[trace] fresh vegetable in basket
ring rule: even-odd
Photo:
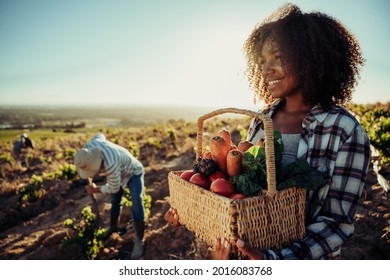
[[[280,190],[289,187],[297,186],[302,187],[309,190],[313,190],[326,183],[326,181],[322,174],[317,170],[311,167],[307,161],[303,159],[294,162],[288,165],[283,173],[279,183],[277,185],[277,189]]]
[[[232,196],[235,192],[235,188],[227,179],[221,178],[219,178],[212,182],[210,186],[210,191],[223,196],[228,197]]]
[[[241,141],[238,145],[238,150],[239,150],[243,153],[245,153],[249,148],[253,146],[254,145],[250,142],[246,140]]]
[[[276,170],[277,191],[289,187],[301,187],[309,190],[313,190],[326,183],[325,179],[320,172],[310,166],[306,160],[298,160],[288,165],[282,174],[281,166],[283,150],[283,145],[280,132],[274,129],[275,166]],[[236,186],[236,192],[246,195],[253,195],[263,189],[267,189],[267,183],[265,149],[263,141],[260,141],[245,152],[242,163],[243,171],[240,175],[230,178],[231,183]]]
[[[187,170],[183,172],[180,176],[180,178],[185,179],[183,180],[189,181],[191,177],[196,173],[191,170]]]
[[[237,149],[233,149],[229,151],[226,161],[227,161],[227,175],[230,177],[236,176],[240,174],[242,169],[242,164],[243,154]]]
[[[220,170],[226,173],[226,158],[228,153],[230,149],[230,143],[227,143],[223,137],[221,136],[215,136],[209,140],[209,145],[212,156],[212,158],[215,162]]]
[[[228,150],[230,150],[233,144],[231,139],[231,135],[230,131],[226,129],[223,129],[219,131],[218,135],[223,138],[224,138],[225,141],[227,146]]]
[[[189,182],[190,182],[200,187],[208,190],[210,187],[210,182],[207,176],[201,173],[196,173],[190,178]]]
[[[258,145],[252,145],[244,154],[242,161],[242,170],[241,174],[237,175],[230,178],[231,183],[236,186],[236,192],[241,193],[245,195],[252,195],[263,189],[267,188],[266,164],[266,160],[265,147]],[[274,146],[276,177],[281,173],[281,165],[283,150],[283,145],[281,136],[280,131],[274,130]]]
[[[270,180],[270,185],[267,192],[276,199],[269,199],[264,195],[255,198],[237,193],[234,185],[227,182],[231,179],[239,176],[229,176],[227,169],[228,160],[227,156],[229,152],[238,147],[238,143],[232,143],[228,138],[224,139],[222,132],[218,137],[229,144],[230,148],[220,144],[220,149],[226,152],[222,159],[226,161],[226,171],[222,168],[208,176],[210,186],[209,190],[200,189],[192,182],[188,182],[183,179],[177,178],[184,172],[170,172],[168,176],[172,207],[176,209],[180,216],[180,223],[210,246],[214,246],[216,236],[222,236],[229,240],[235,240],[247,235],[246,241],[255,249],[269,248],[278,249],[293,241],[302,239],[305,235],[304,217],[306,192],[300,188],[290,188],[280,192],[276,192],[276,180]],[[243,114],[258,118],[264,122],[265,144],[267,148],[267,157],[270,152],[267,164],[267,176],[275,176],[275,161],[268,161],[275,156],[275,151],[268,150],[273,134],[272,121],[269,116],[246,110],[231,108],[226,108],[206,114],[198,119],[198,129],[196,151],[196,162],[206,158],[210,158],[210,154],[204,150],[214,151],[213,161],[217,159],[218,149],[213,150],[210,141],[208,147],[203,147],[203,122],[207,119],[222,113],[236,113]],[[264,142],[260,141],[251,153],[247,153],[245,158],[249,161],[265,157]],[[264,171],[263,179],[266,184],[265,163],[258,160],[258,164],[253,167]],[[231,244],[234,257],[246,259],[246,256],[239,254],[235,244]],[[245,172],[242,160],[240,176]],[[250,143],[247,147],[240,145],[241,149],[246,149],[254,145]],[[277,162],[281,162],[282,149]],[[261,238],[250,238],[254,236],[261,236]],[[276,149],[282,148],[276,144]],[[232,195],[233,187],[236,192]],[[290,207],[295,204],[299,207]],[[246,152],[242,153],[243,159]]]
[[[198,159],[198,162],[193,165],[193,171],[196,173],[201,173],[207,176],[209,176],[213,173],[218,170],[218,167],[216,163],[213,159],[208,158],[204,158],[202,159]]]

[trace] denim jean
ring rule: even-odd
[[[133,175],[127,183],[127,187],[129,188],[131,197],[132,205],[132,210],[133,220],[136,222],[144,221],[144,212],[145,212],[143,203],[142,192],[144,184],[144,173],[138,175]],[[111,217],[116,217],[120,215],[121,200],[124,192],[122,186],[117,193],[111,195],[111,208],[110,213]]]

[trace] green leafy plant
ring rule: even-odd
[[[43,178],[34,174],[31,178],[30,181],[29,185],[25,186],[27,187],[22,187],[18,192],[18,201],[21,202],[32,202],[43,196],[45,192],[43,188]]]
[[[371,145],[376,149],[381,157],[382,164],[390,164],[390,112],[385,108],[380,107],[374,108],[366,107],[355,105],[350,109],[356,114],[357,114],[361,124],[367,133],[370,140]]]
[[[112,142],[119,145],[120,141],[119,142],[119,137],[111,137],[110,140]]]
[[[62,241],[60,245],[60,249],[64,249],[70,245],[75,244],[79,246],[84,257],[88,259],[95,259],[103,245],[103,239],[106,229],[100,228],[97,224],[95,215],[93,214],[90,206],[87,206],[81,210],[81,219],[79,223],[75,224],[75,221],[72,219],[66,219],[63,224],[68,228],[72,230],[72,234],[70,236],[66,236]]]
[[[134,132],[129,138],[129,140],[133,142],[137,142],[137,136]]]
[[[77,151],[75,149],[71,148],[66,148],[65,153],[65,159],[69,160],[73,160],[74,157]]]
[[[62,178],[68,180],[72,180],[76,178],[77,174],[77,170],[74,164],[65,164],[64,166],[60,165],[58,169],[54,174],[55,177],[58,178]]]
[[[56,177],[56,173],[52,172],[43,172],[42,175],[43,179],[46,180],[54,180]]]
[[[137,142],[132,141],[132,142],[129,143],[128,146],[129,151],[136,157],[139,157],[140,155],[140,148]]]
[[[62,160],[64,158],[64,154],[62,149],[58,146],[56,146],[55,149],[55,156],[54,156],[56,160]]]
[[[159,138],[153,137],[149,137],[148,139],[148,143],[157,149],[159,149],[161,146],[161,142]]]
[[[12,168],[14,164],[14,159],[11,155],[10,153],[6,153],[1,155],[0,156],[0,164],[3,163],[8,163]]]
[[[171,127],[170,128],[166,130],[166,134],[167,134],[172,143],[174,143],[176,139],[176,136],[175,129]]]
[[[383,164],[390,164],[390,112],[385,110],[382,108],[378,108],[364,114],[361,121],[362,125],[366,130],[370,139],[371,144],[377,149],[382,159]]]
[[[62,171],[62,178],[69,180],[72,180],[76,178],[77,176],[77,170],[75,165],[73,164],[65,164],[61,171]]]

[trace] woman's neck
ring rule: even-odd
[[[298,115],[302,114],[306,115],[310,110],[311,106],[306,104],[303,100],[302,96],[300,95],[296,95],[292,97],[286,97],[284,101],[284,103],[280,109],[282,111],[287,114],[291,114],[295,115],[298,114]]]
[[[306,115],[310,111],[311,107],[305,104],[302,99],[298,98],[288,98],[286,97],[280,105],[275,112],[273,116],[274,127],[282,133],[288,134],[292,134],[301,133],[302,126],[302,122]]]

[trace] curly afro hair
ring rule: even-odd
[[[255,99],[262,99],[269,104],[273,99],[261,75],[262,67],[260,60],[260,53],[266,39],[272,37],[279,45],[283,61],[296,76],[303,92],[304,103],[314,106],[319,103],[322,107],[326,109],[335,104],[345,106],[351,101],[354,88],[359,77],[359,73],[364,63],[360,47],[355,37],[340,23],[332,17],[318,12],[308,13],[302,13],[298,7],[292,4],[286,4],[264,20],[260,25],[256,26],[249,37],[245,42],[244,49],[247,61],[247,69],[246,73],[249,83],[255,94]]]

